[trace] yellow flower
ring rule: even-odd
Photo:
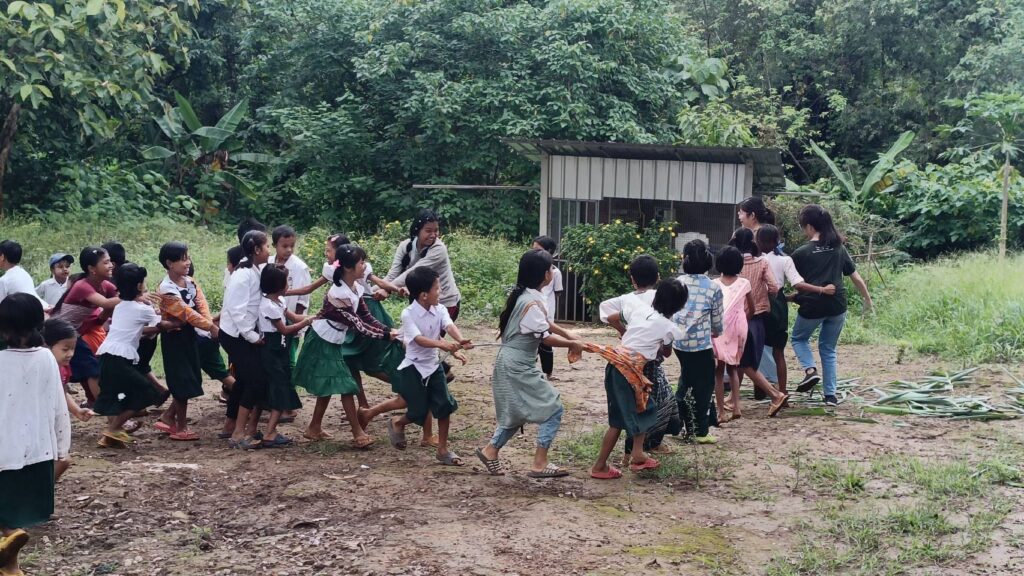
[[[594,271],[594,275],[600,275],[600,270],[596,269]]]
[[[623,222],[619,219],[615,219],[614,223],[616,224],[620,224]]]
[[[590,237],[588,237],[588,241],[593,242],[594,240],[592,236]]]
[[[635,237],[638,239],[642,238],[641,237],[638,233]]]
[[[624,265],[623,268],[624,270],[628,270],[629,268],[629,266],[628,265]]]

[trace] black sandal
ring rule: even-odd
[[[543,471],[528,471],[527,476],[531,478],[555,478],[568,476],[569,472],[553,464],[549,463]]]
[[[492,460],[488,459],[483,453],[481,449],[477,448],[475,453],[478,458],[484,465],[488,473],[495,476],[504,475],[504,472],[501,471],[501,466],[500,461],[496,459]]]

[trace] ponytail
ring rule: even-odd
[[[268,239],[266,232],[255,230],[251,230],[245,233],[240,244],[245,257],[244,261],[239,263],[238,267],[243,268],[252,268],[256,249],[266,244]]]
[[[751,196],[740,202],[739,209],[749,214],[753,214],[759,224],[775,224],[776,220],[774,212],[765,205],[762,197],[758,196]]]
[[[501,338],[507,326],[518,299],[528,289],[539,289],[543,283],[545,276],[552,265],[552,256],[544,250],[529,250],[520,259],[516,283],[508,297],[504,308],[499,318],[499,339]]]
[[[801,227],[809,225],[818,233],[819,237],[818,241],[820,246],[827,247],[835,247],[845,244],[845,239],[834,226],[833,220],[829,212],[819,205],[814,204],[810,204],[802,208],[799,214],[799,223]]]

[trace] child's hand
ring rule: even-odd
[[[465,365],[468,361],[464,353],[460,351],[452,352],[452,356],[460,361],[462,365]]]
[[[215,340],[219,339],[220,330],[218,326],[214,324],[210,331],[210,335],[213,340]]]
[[[379,288],[374,291],[372,296],[375,300],[380,301],[384,301],[389,297],[389,293],[383,289]]]
[[[829,295],[830,296],[834,295],[836,291],[836,287],[832,284],[829,284],[823,287],[822,286],[821,294]]]
[[[148,302],[156,307],[159,307],[161,303],[161,297],[157,294],[148,291],[142,294]]]
[[[399,339],[400,335],[400,331],[396,329],[392,329],[389,333],[389,339],[393,341]]]
[[[83,422],[89,421],[96,414],[90,409],[81,409],[75,414],[76,418]]]
[[[470,339],[463,339],[458,341],[462,349],[466,350],[470,350],[474,348],[474,345]]]
[[[179,329],[181,324],[176,321],[168,320],[163,320],[158,323],[158,327],[160,331],[165,332]]]
[[[398,289],[398,293],[401,297],[405,298],[409,297],[410,293],[408,289],[406,287],[402,287]]]
[[[442,341],[441,349],[449,353],[454,354],[462,348],[458,342],[448,341]]]

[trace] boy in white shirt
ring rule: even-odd
[[[57,303],[68,287],[67,281],[70,274],[70,265],[76,261],[73,256],[63,253],[54,253],[49,260],[49,267],[51,271],[51,277],[38,285],[35,289],[36,293],[49,307],[53,307]]]
[[[0,278],[0,302],[10,294],[25,293],[36,296],[35,285],[31,277],[20,265],[22,257],[22,248],[20,244],[12,240],[5,240],[0,243],[0,270],[3,274]]]
[[[401,338],[406,347],[405,358],[398,367],[392,382],[393,387],[407,404],[407,413],[388,420],[388,433],[392,445],[403,450],[406,445],[404,428],[409,424],[423,425],[428,413],[438,420],[438,433],[437,460],[445,465],[462,466],[464,461],[447,447],[450,415],[457,410],[457,403],[448,390],[446,377],[436,350],[444,350],[465,364],[466,358],[460,351],[474,347],[470,340],[464,339],[445,307],[440,305],[440,284],[438,272],[428,267],[415,267],[405,276],[412,303],[402,313]],[[442,331],[450,334],[456,341],[445,341]]]
[[[551,271],[552,275],[551,282],[543,286],[540,291],[545,298],[548,319],[549,323],[554,323],[558,296],[563,290],[562,274],[556,265],[551,265]],[[553,381],[553,351],[551,347],[542,343],[538,350],[538,355],[541,361],[542,370],[547,380]],[[534,239],[532,249],[547,251],[553,258],[557,249],[557,243],[551,238],[547,236],[539,236]]]

